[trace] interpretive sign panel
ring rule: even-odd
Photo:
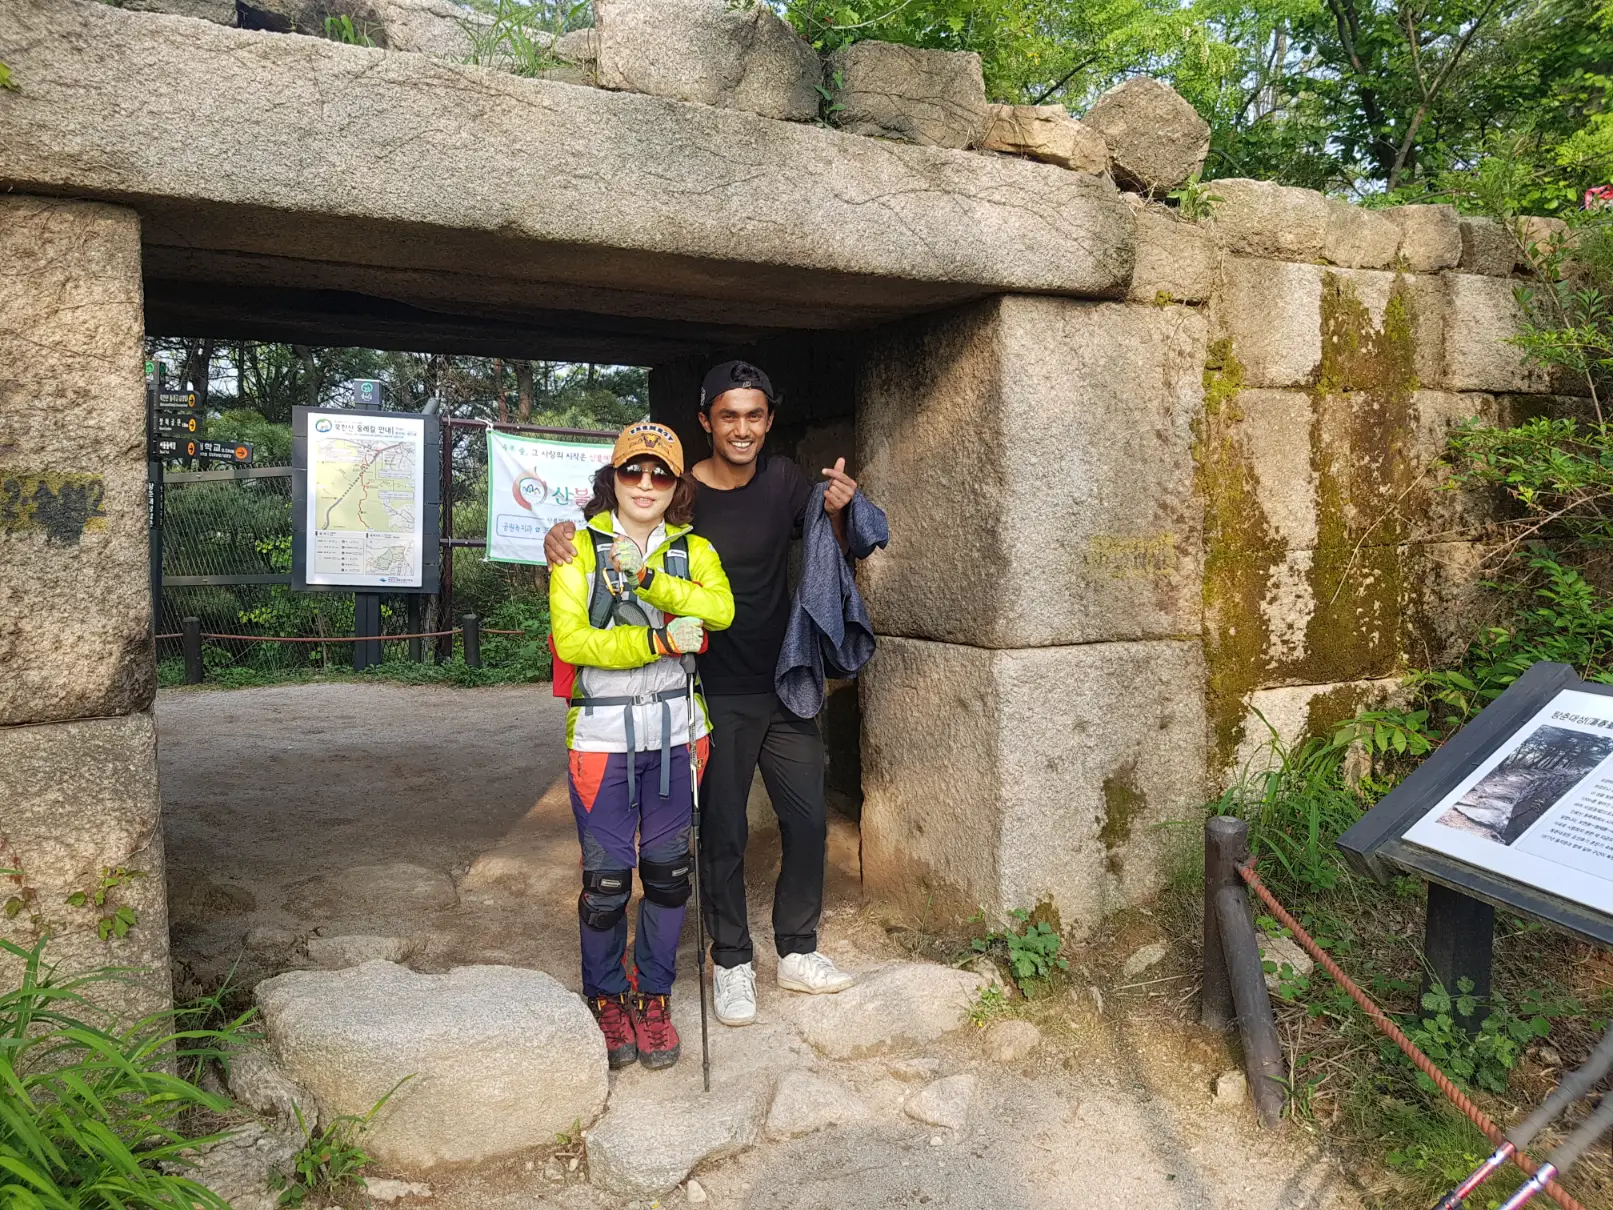
[[[297,408],[294,413],[293,440],[294,586],[298,588],[352,588],[391,591],[437,591],[438,548],[436,451],[441,445],[437,418],[414,413]]]
[[[1537,664],[1441,748],[1341,838],[1340,845],[1358,868],[1382,878],[1396,869],[1417,872],[1471,896],[1523,912],[1606,942],[1613,942],[1613,687],[1582,682],[1566,665]]]
[[[543,538],[548,529],[560,521],[581,522],[581,510],[590,498],[593,478],[599,467],[609,463],[614,445],[530,438],[488,430],[488,493],[486,558],[491,561],[533,564],[544,564]]]

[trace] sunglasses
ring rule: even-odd
[[[671,488],[677,483],[677,477],[670,468],[659,462],[638,462],[634,461],[616,468],[616,477],[619,484],[627,487],[638,486],[646,473],[650,476],[653,488],[663,490]]]

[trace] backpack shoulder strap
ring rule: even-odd
[[[690,578],[689,543],[686,533],[673,540],[664,556],[663,569],[666,573],[677,578],[686,580]]]
[[[592,539],[595,559],[595,568],[589,603],[589,625],[595,629],[605,629],[609,623],[615,599],[606,580],[606,573],[613,536],[604,534],[590,526],[586,529]]]

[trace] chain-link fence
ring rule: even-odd
[[[270,642],[215,636],[232,635],[313,640],[350,638],[355,632],[355,600],[353,592],[293,592],[291,585],[292,502],[290,467],[168,473],[165,478],[162,536],[163,587],[158,611],[158,654],[165,683],[182,680],[182,619],[195,616],[207,638],[202,655],[210,676],[250,683],[256,676],[353,668],[355,653],[353,642]],[[460,660],[457,635],[443,649],[435,643],[383,638],[457,628],[461,612],[477,612],[482,620],[481,662],[486,669],[513,679],[540,680],[548,678],[546,579],[540,569],[487,564],[478,550],[454,549],[456,584],[454,619],[439,618],[438,597],[383,593],[381,607],[384,661]],[[464,508],[453,518],[456,537],[480,537],[484,531],[485,479],[458,485]]]

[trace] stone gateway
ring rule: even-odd
[[[121,8],[80,0],[9,0],[0,7],[0,47],[18,88],[0,94],[0,550],[9,574],[0,588],[0,867],[22,909],[0,920],[8,939],[58,932],[72,964],[164,967],[166,944],[154,731],[139,340],[149,332],[649,364],[653,415],[694,441],[697,375],[715,359],[741,355],[767,364],[790,404],[774,442],[808,461],[855,438],[857,476],[891,515],[892,544],[863,574],[881,648],[860,685],[861,739],[831,756],[863,790],[864,878],[872,894],[964,916],[1049,903],[1074,932],[1160,888],[1170,836],[1276,725],[1289,738],[1384,695],[1398,666],[1449,654],[1475,598],[1476,558],[1453,521],[1484,503],[1427,494],[1425,471],[1453,423],[1511,415],[1560,385],[1506,343],[1515,319],[1508,234],[1436,206],[1366,213],[1305,190],[1223,179],[1211,219],[1192,223],[1156,200],[1203,163],[1203,122],[1163,84],[1132,81],[1081,118],[988,106],[977,59],[861,43],[828,67],[766,10],[731,11],[718,0],[601,0],[598,29],[563,38],[552,79],[465,63],[464,16],[437,1],[375,3],[376,48],[307,37],[265,5],[146,0]],[[63,906],[72,889],[119,868],[139,922],[126,939],[98,939],[93,914]],[[144,1009],[167,997],[161,972],[131,997]],[[668,62],[664,46],[713,49]]]

